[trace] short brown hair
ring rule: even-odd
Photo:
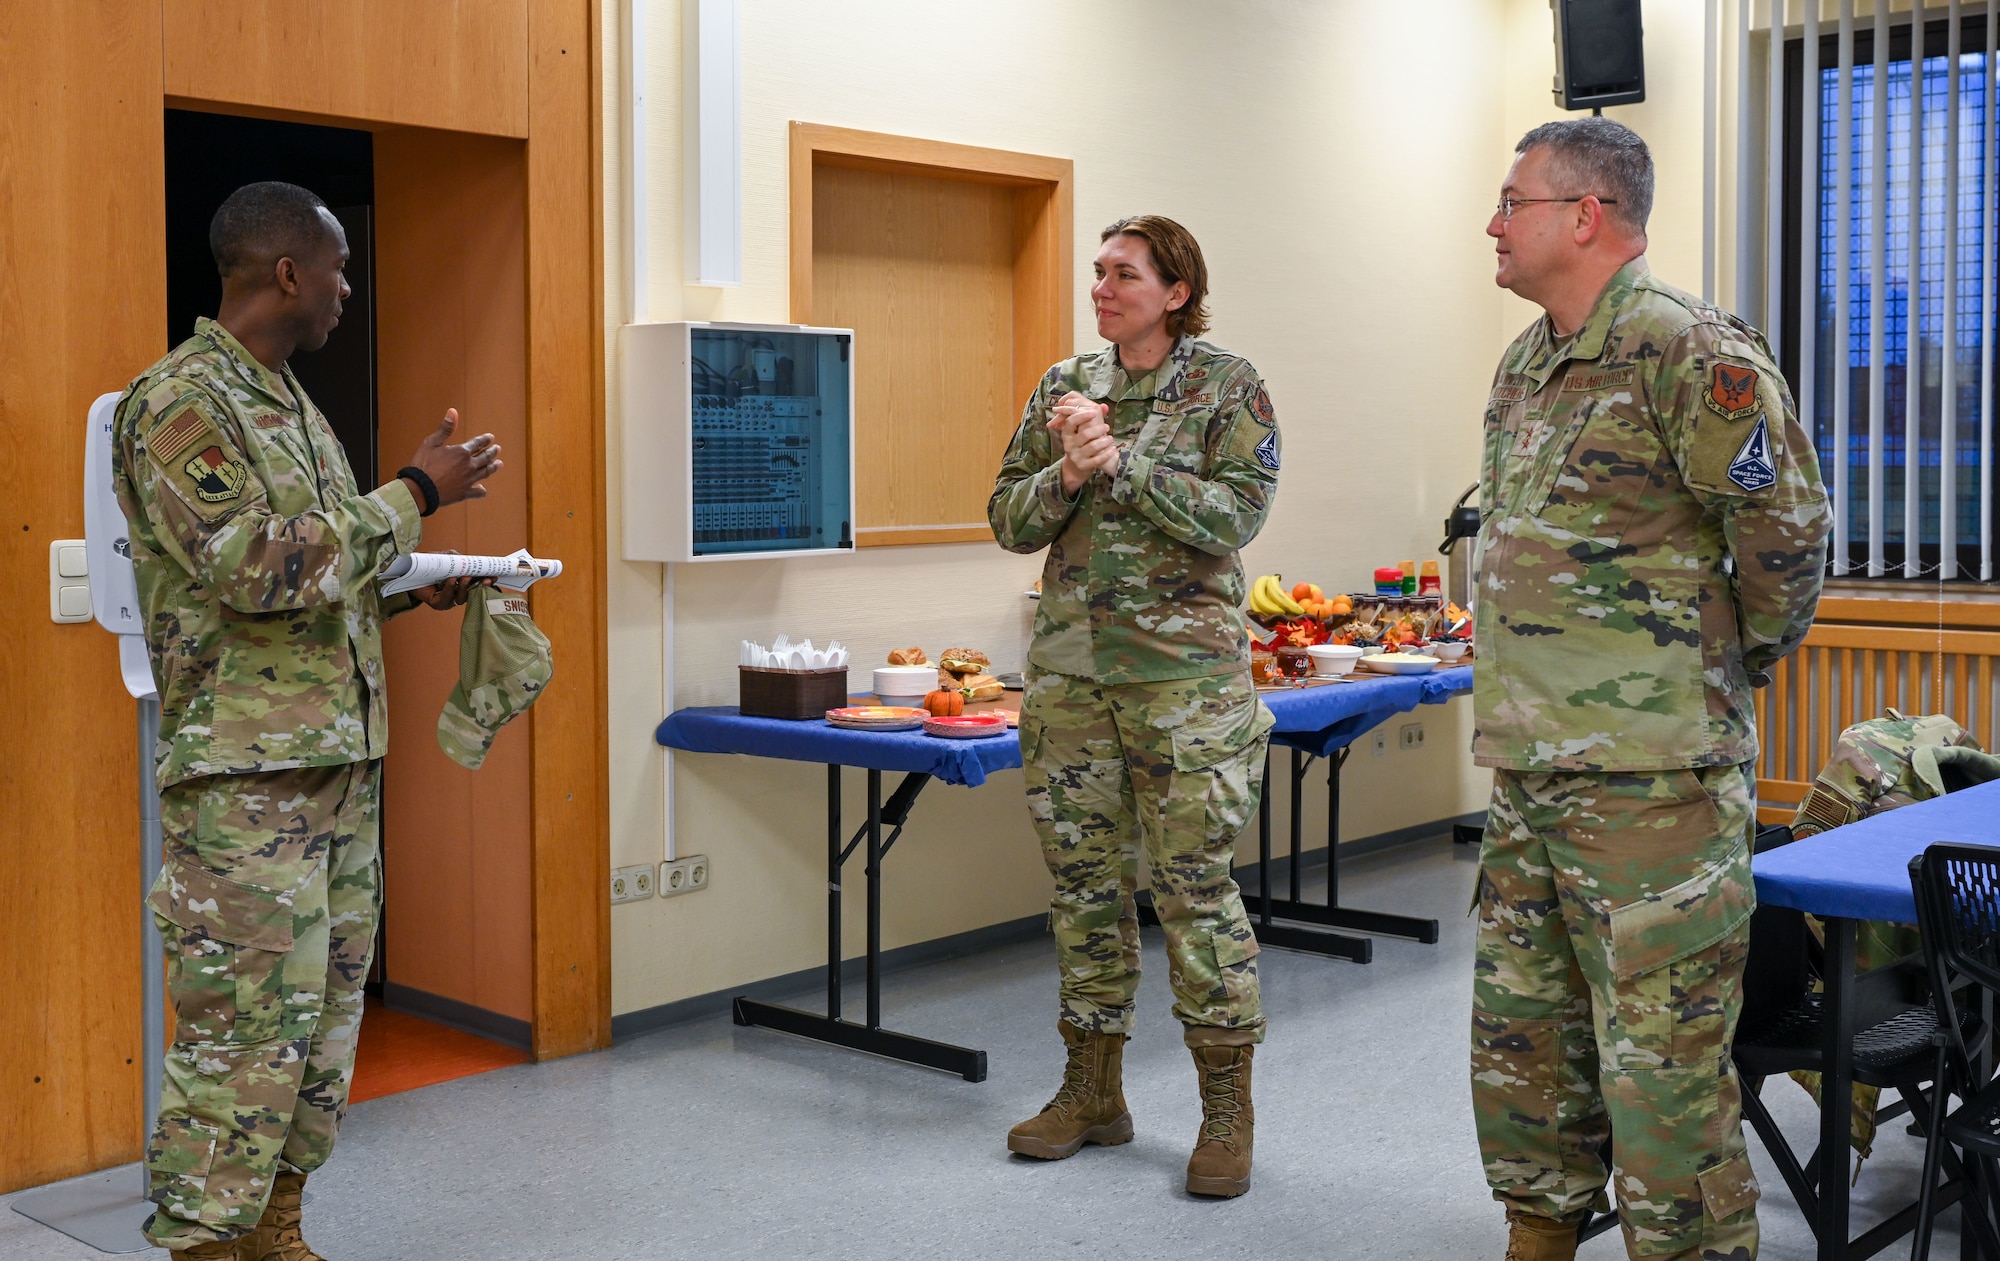
[[[1173,220],[1157,215],[1139,215],[1122,219],[1105,228],[1099,237],[1102,242],[1117,234],[1133,235],[1147,242],[1155,268],[1169,287],[1177,281],[1187,283],[1190,295],[1181,308],[1167,313],[1167,330],[1176,337],[1198,336],[1207,331],[1209,314],[1204,303],[1209,289],[1206,266],[1198,243],[1187,229]]]

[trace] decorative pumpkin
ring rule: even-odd
[[[924,699],[924,707],[933,717],[949,717],[963,715],[965,698],[961,691],[939,689],[927,693]]]

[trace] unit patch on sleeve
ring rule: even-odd
[[[1758,371],[1750,366],[1717,361],[1712,365],[1709,384],[1702,398],[1709,408],[1729,421],[1744,419],[1757,411],[1761,405],[1757,392]]]
[[[1277,429],[1273,428],[1255,448],[1257,459],[1264,467],[1274,472],[1280,471],[1280,455]]]
[[[191,480],[196,494],[206,503],[223,503],[239,498],[247,477],[247,470],[243,464],[226,456],[219,446],[210,445],[198,452],[183,465],[183,470]]]
[[[1770,453],[1767,418],[1761,416],[1727,470],[1730,480],[1746,492],[1757,493],[1769,488],[1779,479]]]
[[[1251,402],[1251,411],[1260,423],[1270,427],[1275,424],[1275,414],[1273,406],[1264,387],[1260,384]],[[1276,468],[1275,463],[1271,467]]]

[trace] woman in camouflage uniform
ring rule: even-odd
[[[1135,216],[1104,229],[1091,292],[1099,333],[1111,346],[1052,366],[1026,405],[988,508],[1000,544],[1019,553],[1047,550],[1020,730],[1028,801],[1056,887],[1051,914],[1060,971],[1060,1030],[1069,1054],[1061,1090],[1040,1114],[1009,1132],[1009,1150],[1039,1159],[1065,1159],[1086,1144],[1118,1145],[1133,1137],[1119,1076],[1140,971],[1135,896],[1138,851],[1143,847],[1170,957],[1170,981],[1200,1079],[1205,1118],[1187,1171],[1189,1192],[1230,1197],[1248,1190],[1252,1141],[1250,1059],[1264,1032],[1254,961],[1258,948],[1230,871],[1235,839],[1257,809],[1271,718],[1251,687],[1240,548],[1257,534],[1270,508],[1281,458],[1273,408],[1251,364],[1205,343],[1207,274],[1198,245],[1184,227],[1159,216]]]

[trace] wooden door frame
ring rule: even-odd
[[[1073,162],[1068,159],[796,121],[790,122],[790,318],[794,323],[813,324],[814,320],[814,171],[818,164],[1008,186],[1015,189],[1014,331],[1011,376],[1015,398],[1026,399],[1050,364],[1069,357],[1074,350],[1073,257]],[[857,547],[991,541],[991,531],[984,527],[897,528],[893,533],[870,531],[857,520],[854,535]]]

